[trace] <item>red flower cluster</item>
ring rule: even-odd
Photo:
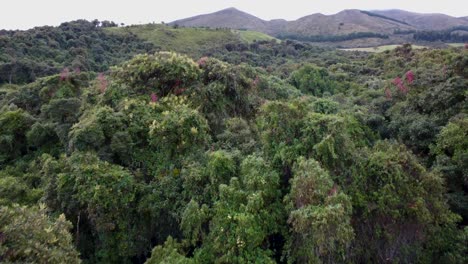
[[[99,86],[100,92],[103,93],[106,91],[108,84],[108,82],[104,74],[103,73],[99,73],[99,74],[97,78]]]
[[[399,86],[402,85],[402,81],[400,77],[396,77],[392,82],[395,86]]]
[[[392,83],[398,88],[401,92],[406,93],[408,92],[408,90],[404,85],[402,79],[400,77],[396,77],[393,81]]]
[[[415,77],[413,72],[410,69],[405,75],[406,81],[409,83],[407,84],[412,84],[414,80]]]
[[[409,91],[408,87],[406,86],[405,85],[403,81],[400,77],[396,77],[392,82],[399,90],[401,92],[405,94]],[[415,78],[415,77],[414,73],[410,70],[405,74],[406,85],[410,85],[414,82]]]
[[[159,98],[158,97],[155,93],[151,93],[151,102],[155,103],[156,102],[157,102]]]

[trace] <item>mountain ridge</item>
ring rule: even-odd
[[[257,17],[234,7],[230,7],[216,12],[199,15],[174,21],[168,24],[190,27],[228,28],[253,30],[269,34],[275,37],[286,36],[298,36],[302,37],[319,36],[344,36],[352,34],[367,34],[371,36],[379,34],[393,37],[395,32],[409,32],[427,30],[444,30],[461,26],[468,26],[468,18],[464,17],[458,18],[443,14],[432,14],[416,13],[397,9],[381,10],[372,10],[346,9],[334,14],[327,15],[320,13],[316,13],[293,20],[278,19],[266,20]],[[402,36],[395,36],[395,38],[402,38]]]

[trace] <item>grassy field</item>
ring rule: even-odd
[[[247,43],[251,43],[255,41],[276,39],[264,33],[244,30],[217,29],[197,28],[175,28],[171,26],[156,24],[148,24],[146,25],[139,25],[124,27],[105,28],[111,34],[134,34],[138,37],[151,43],[158,47],[162,50],[183,53],[194,56],[201,56],[204,50],[216,47],[221,47],[227,43],[239,41]]]
[[[136,36],[153,44],[162,50],[179,52],[195,56],[201,55],[200,52],[209,48],[225,45],[227,43],[238,40],[239,36],[230,30],[224,29],[185,28],[174,28],[169,26],[157,24],[146,24],[148,25],[143,25],[124,27],[106,28],[107,31],[112,34],[127,34],[131,33],[136,35]]]
[[[464,47],[465,43],[448,43],[447,45],[451,46],[452,47]]]
[[[385,45],[383,46],[372,47],[362,48],[356,48],[342,49],[340,50],[349,51],[357,51],[372,52],[376,53],[383,52],[388,50],[392,50],[402,45]],[[414,45],[412,45],[413,50],[414,49],[418,49],[427,48],[426,46]]]
[[[275,39],[275,40],[279,41],[279,40],[271,36],[260,32],[245,30],[233,30],[234,33],[238,35],[241,41],[248,43],[252,43],[255,41],[267,41]]]

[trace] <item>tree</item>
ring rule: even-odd
[[[455,119],[446,125],[441,131],[437,137],[436,143],[431,146],[431,153],[437,158],[433,168],[442,173],[447,184],[448,190],[449,203],[454,212],[458,213],[463,217],[464,222],[468,221],[468,194],[466,190],[468,187],[468,119],[461,117]]]
[[[1,109],[0,112],[0,168],[12,160],[23,155],[27,152],[27,148],[26,131],[30,128],[34,121],[33,117],[28,113],[24,110],[14,107],[11,110],[7,109]]]
[[[42,205],[38,207],[28,207],[16,205],[12,205],[12,207],[0,207],[0,261],[8,263],[15,263],[19,262],[26,263],[62,263],[65,261],[68,263],[81,263],[78,253],[74,247],[70,233],[71,225],[62,213],[57,219],[50,217],[46,214],[47,209]]]
[[[321,68],[311,65],[306,65],[291,74],[289,81],[290,83],[302,92],[306,94],[310,94],[318,97],[323,96],[326,94],[331,94],[335,93],[338,89],[338,83],[334,82],[329,74],[325,69]]]
[[[153,55],[138,55],[122,66],[114,69],[114,75],[120,83],[130,86],[133,90],[128,93],[145,94],[149,95],[153,92],[162,97],[174,92],[176,88],[189,88],[194,84],[198,77],[199,73],[198,65],[194,61],[187,57],[175,53],[165,52],[160,52]]]
[[[58,161],[49,156],[44,156],[42,173],[46,179],[46,187],[44,200],[54,212],[64,212],[74,225],[75,240],[84,258],[96,261],[113,262],[126,262],[130,257],[138,254],[135,244],[139,242],[135,235],[136,227],[131,225],[135,216],[135,208],[136,186],[134,177],[126,170],[121,167],[101,161],[95,154],[75,152],[70,158],[62,156]]]
[[[328,172],[321,168],[318,162],[312,159],[308,160],[300,158],[293,169],[294,176],[291,180],[291,191],[285,199],[289,214],[290,235],[286,250],[288,263],[334,263],[346,261],[347,250],[354,236],[354,232],[351,223],[352,210],[351,199],[334,184]]]
[[[376,261],[394,261],[413,262],[424,256],[424,246],[431,242],[433,235],[445,227],[451,228],[460,218],[450,211],[444,197],[445,188],[442,179],[439,174],[427,170],[419,163],[417,158],[402,145],[385,141],[377,144],[357,162],[349,192],[352,198],[354,211],[353,226],[356,233],[354,248],[354,259],[359,262]]]
[[[209,223],[209,233],[204,236],[202,247],[195,251],[195,260],[202,261],[224,263],[254,262],[269,263],[274,263],[272,258],[274,252],[269,243],[269,237],[282,231],[277,223],[284,221],[279,198],[279,176],[270,169],[265,161],[261,157],[253,156],[247,156],[241,164],[240,177],[231,178],[229,185],[221,184],[219,188],[219,199],[213,204],[212,217]]]

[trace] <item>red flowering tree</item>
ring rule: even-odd
[[[407,73],[406,71],[405,78],[408,84],[412,84],[414,80],[415,77],[413,72],[410,69]]]
[[[158,97],[155,93],[151,93],[151,94],[150,98],[151,96],[151,102],[155,103],[156,102],[160,99]]]
[[[401,78],[400,77],[396,77],[392,82],[401,92],[406,94],[408,92],[408,88],[404,86],[404,84]]]
[[[398,87],[399,86],[402,84],[402,81],[400,77],[396,77],[392,82],[394,85]]]

